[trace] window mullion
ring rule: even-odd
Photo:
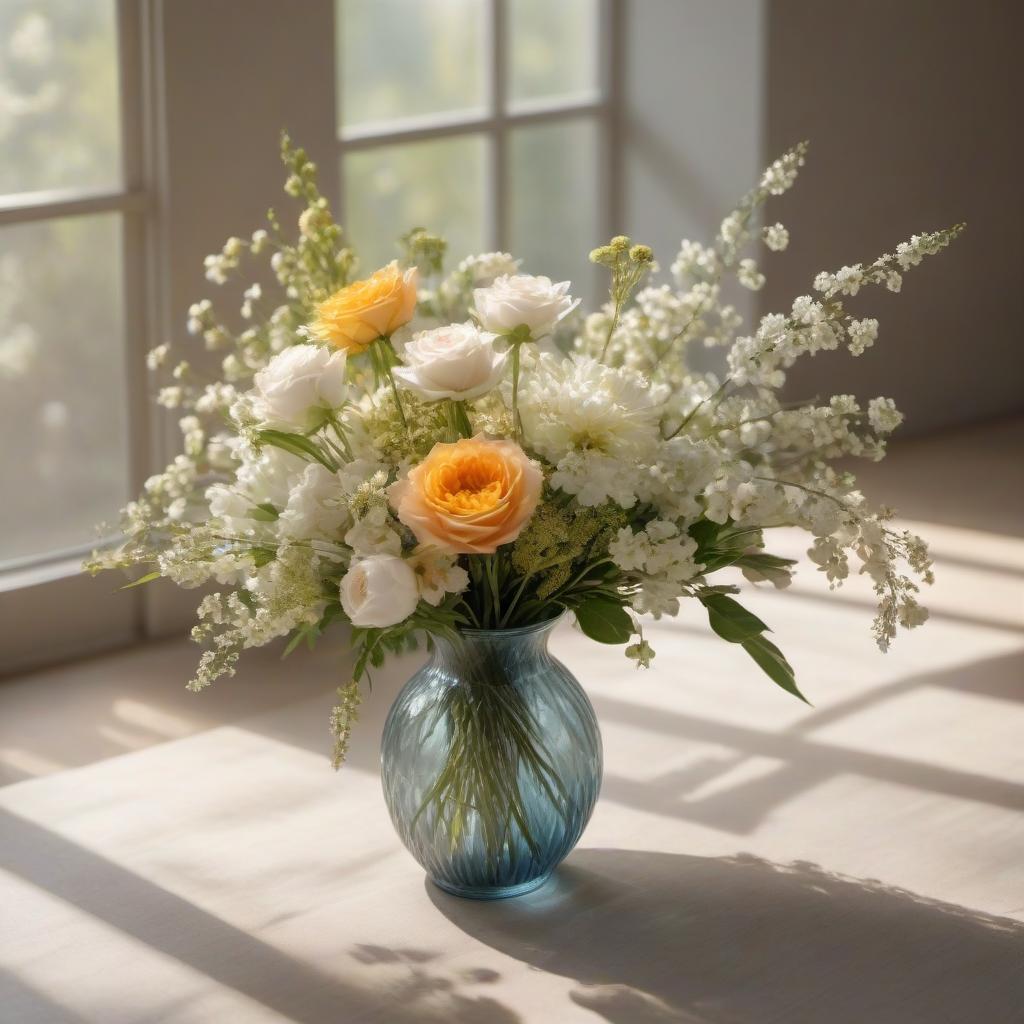
[[[622,0],[601,0],[597,45],[602,71],[600,85],[602,106],[600,142],[602,156],[599,185],[603,201],[604,237],[611,237],[623,231],[623,139],[622,135],[624,88],[624,16]]]
[[[0,196],[0,226],[6,226],[64,217],[133,210],[142,210],[146,204],[146,196],[143,192],[120,189],[59,189]]]
[[[146,189],[148,185],[147,152],[144,145],[147,101],[151,99],[148,77],[151,69],[148,49],[143,45],[149,28],[141,0],[117,0],[122,169],[123,187],[144,200],[137,208],[125,209],[122,214],[122,293],[123,371],[129,431],[129,489],[138,493],[151,469],[151,412],[145,355],[150,345],[152,321],[149,302],[152,296],[148,256]],[[143,594],[139,592],[132,599],[133,625],[137,636],[143,636],[145,607]]]
[[[507,13],[506,0],[491,0],[490,35],[490,51],[491,159],[491,172],[489,184],[490,216],[490,238],[492,247],[497,250],[506,249],[508,242],[508,164],[506,74],[508,56]]]

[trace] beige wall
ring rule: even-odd
[[[623,172],[623,231],[652,246],[666,275],[683,238],[712,239],[724,214],[751,187],[761,167],[763,146],[764,6],[761,0],[731,0],[727,4],[705,0],[626,0],[622,21],[624,37],[624,87],[622,129],[626,149]],[[741,292],[737,299],[752,313],[754,305],[750,294]]]
[[[808,289],[815,272],[874,257],[912,234],[966,220],[970,226],[953,250],[908,274],[903,295],[872,291],[851,301],[851,308],[881,320],[879,343],[857,361],[842,353],[820,355],[793,368],[789,390],[794,399],[846,390],[865,398],[890,394],[907,413],[906,433],[1024,411],[1024,241],[1024,151],[1019,103],[1024,90],[1020,45],[1024,42],[1024,3],[1016,0],[758,0],[626,0],[624,229],[654,246],[664,267],[670,264],[681,237],[710,238],[724,212],[749,188],[764,163],[800,139],[811,140],[811,155],[798,186],[769,210],[771,220],[781,219],[793,232],[789,251],[765,258],[769,283],[750,311],[783,309]]]
[[[154,221],[154,257],[162,302],[155,312],[157,338],[170,341],[195,364],[216,363],[186,331],[186,310],[196,300],[238,295],[251,278],[221,290],[204,279],[203,257],[219,250],[229,235],[247,236],[264,223],[267,207],[273,205],[283,219],[294,214],[295,207],[281,191],[284,175],[278,155],[279,132],[284,126],[320,165],[320,183],[327,196],[338,195],[333,95],[334,81],[333,47],[304,45],[307,37],[333,37],[333,0],[303,0],[304,36],[289,30],[297,14],[291,5],[275,0],[160,0],[155,7],[156,108],[161,122],[156,135],[166,141],[153,156],[152,187],[160,202]],[[146,588],[146,626],[150,636],[177,632],[193,621],[198,594],[162,582]],[[175,415],[169,415],[155,439],[154,465],[162,465],[181,448]],[[288,67],[288,74],[267,74],[267,67]]]
[[[1024,201],[1020,106],[1024,85],[1020,48],[1024,38],[1024,4],[1011,0],[868,0],[842,4],[807,0],[779,0],[767,6],[765,135],[768,152],[780,151],[801,138],[812,140],[811,158],[798,187],[777,206],[793,237],[789,252],[772,260],[762,309],[775,310],[803,291],[817,270],[876,257],[913,233],[967,220],[968,230],[950,251],[908,273],[901,296],[872,291],[852,299],[849,306],[881,320],[877,347],[856,360],[829,352],[794,368],[789,385],[794,398],[841,390],[864,396],[889,394],[906,413],[908,433],[1024,410],[1024,244]]]

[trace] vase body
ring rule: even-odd
[[[602,748],[596,718],[587,696],[567,668],[548,654],[547,643],[555,622],[511,630],[464,630],[454,637],[437,639],[431,660],[412,677],[399,694],[386,720],[382,743],[382,779],[387,806],[402,841],[438,886],[456,895],[485,899],[519,895],[540,886],[576,844],[594,808],[601,782]]]

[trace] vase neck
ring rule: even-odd
[[[501,630],[461,630],[453,636],[435,636],[435,660],[466,681],[501,680],[534,662],[548,659],[548,640],[557,622],[557,618],[531,627]]]

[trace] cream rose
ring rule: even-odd
[[[400,557],[381,554],[366,557],[353,562],[339,585],[342,608],[354,626],[368,628],[385,628],[403,621],[414,612],[419,601],[419,593],[416,574],[411,566]]]
[[[388,337],[412,319],[416,309],[418,271],[414,268],[402,271],[395,260],[366,279],[355,282],[341,289],[319,304],[316,309],[317,317],[308,329],[316,339],[353,353],[362,352],[379,337]]]
[[[504,371],[506,354],[494,350],[495,335],[483,332],[473,323],[467,321],[417,333],[405,346],[402,355],[406,365],[393,368],[393,375],[418,396],[427,401],[437,401],[442,399],[467,400],[479,397],[496,386]]]
[[[559,321],[569,314],[579,303],[568,294],[570,282],[553,283],[547,276],[513,275],[501,275],[489,287],[474,289],[475,316],[484,329],[499,334],[508,334],[524,326],[534,341],[544,338],[552,332]]]
[[[389,498],[401,521],[410,528],[420,542],[450,553],[493,553],[499,546],[515,540],[532,515],[539,501],[543,480],[541,469],[513,441],[488,439],[480,435],[473,438],[435,445],[425,460],[389,489]]]
[[[347,396],[345,352],[332,352],[323,346],[311,344],[297,344],[283,350],[255,375],[255,411],[269,421],[274,421],[304,430],[314,425],[324,412],[336,409],[343,405]]]

